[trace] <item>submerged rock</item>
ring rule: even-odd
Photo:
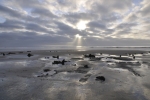
[[[15,54],[17,53],[10,52],[7,54]]]
[[[82,78],[78,81],[81,82],[85,82],[89,79],[85,77],[83,78]]]
[[[128,61],[132,61],[134,59],[127,57],[107,57],[109,58],[117,60],[121,60]]]
[[[97,76],[95,80],[98,81],[104,82],[105,81],[105,77],[103,76]]]
[[[74,72],[81,73],[86,73],[91,69],[83,67],[78,67],[80,68],[76,68],[78,69]]]
[[[46,74],[42,74],[37,76],[38,77],[46,77],[50,74],[47,73]]]
[[[82,58],[70,58],[73,60],[85,60]]]
[[[91,58],[90,61],[98,61],[102,59],[102,57],[100,58],[98,58],[94,57],[96,58]]]
[[[86,82],[89,78],[91,75],[92,74],[87,74],[78,81],[80,82]]]
[[[87,74],[83,77],[90,77],[91,75],[92,74]]]

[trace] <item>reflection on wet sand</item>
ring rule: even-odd
[[[150,54],[144,51],[112,51],[107,50],[103,51],[104,50],[100,51],[59,51],[55,52],[43,51],[36,51],[2,52],[0,55],[0,100],[21,100],[19,99],[26,100],[121,100],[119,99],[128,100],[149,100],[150,86],[149,81],[150,73],[149,68]],[[29,53],[33,56],[28,57]],[[61,63],[55,63],[59,61]]]

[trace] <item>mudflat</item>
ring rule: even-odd
[[[103,50],[43,50],[21,51],[1,51],[0,54],[0,100],[122,100],[120,99],[127,100],[150,100],[150,95],[149,97],[150,89],[150,55],[149,51],[145,50],[108,50]]]

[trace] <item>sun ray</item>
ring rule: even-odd
[[[82,46],[82,36],[81,36],[78,34],[76,34],[71,44],[71,45],[78,46]]]

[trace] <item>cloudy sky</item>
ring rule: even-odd
[[[150,46],[150,4],[149,0],[0,0],[0,47],[34,47],[57,45],[84,46]]]

